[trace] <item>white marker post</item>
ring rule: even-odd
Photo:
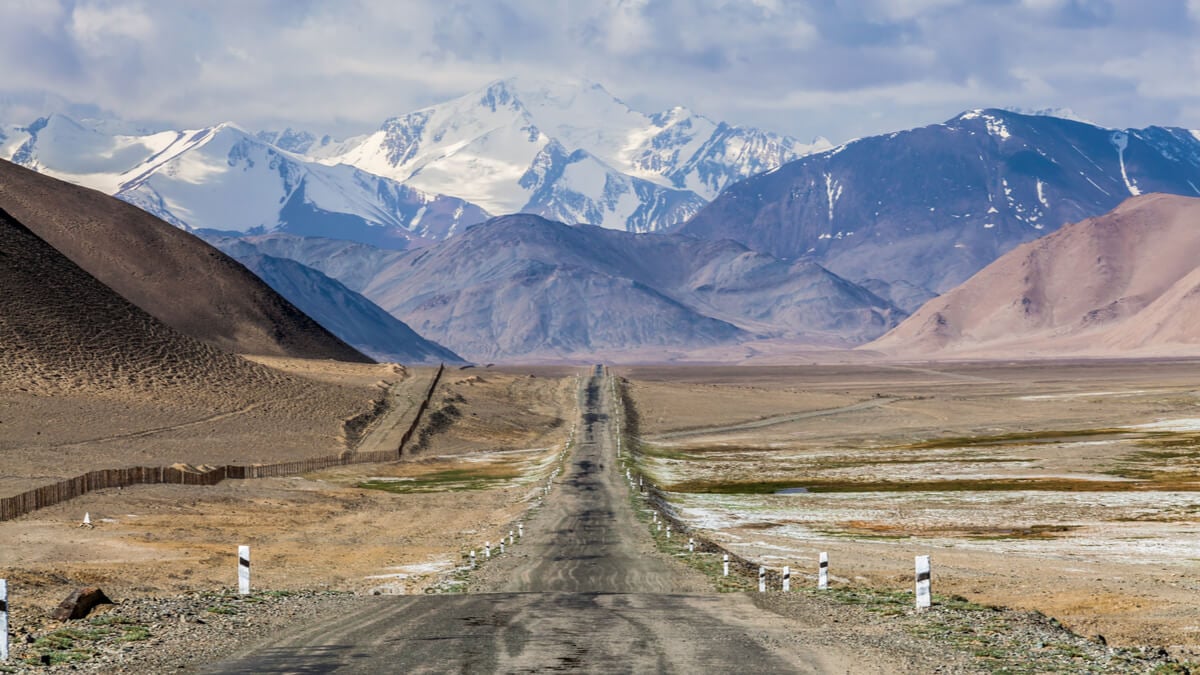
[[[656,522],[656,531],[661,532],[662,527],[662,523],[657,521]]]
[[[790,566],[783,566],[782,587],[782,592],[790,592]]]
[[[924,555],[915,557],[916,577],[916,608],[920,610],[931,608],[931,564],[929,555]]]
[[[758,580],[759,578],[759,592],[761,593],[766,591],[766,570],[765,566],[760,566]]]
[[[729,575],[729,555],[724,553],[723,558],[723,576],[728,577]]]
[[[509,535],[509,542],[508,542],[510,546],[514,544],[515,540],[514,538],[514,534],[515,534],[513,530],[510,530]]]
[[[92,528],[93,526],[90,516],[90,512],[86,512],[81,526],[88,528]]]
[[[490,542],[485,542],[485,557],[486,559],[490,559],[491,555],[491,549]]]
[[[7,581],[4,579],[0,579],[0,662],[8,661],[9,656],[8,608]]]
[[[694,538],[689,538],[688,547],[689,553],[694,553]]]
[[[250,595],[250,546],[241,544],[238,548],[238,573],[239,595]]]
[[[499,553],[502,554],[505,552],[505,544],[503,540],[503,538],[500,542],[499,547]]]
[[[474,550],[471,550],[469,555],[470,561],[470,569],[476,569],[476,554]]]
[[[668,524],[666,530],[666,538],[669,539],[671,538],[671,526],[672,525]]]
[[[523,538],[523,524],[518,524],[518,537]]]
[[[828,569],[829,565],[828,554],[827,552],[820,552],[819,557],[818,589],[823,590],[828,589]]]

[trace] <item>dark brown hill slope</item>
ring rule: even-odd
[[[932,300],[888,334],[863,348],[904,356],[1085,355],[1089,356],[1144,355],[1193,355],[1200,352],[1200,199],[1160,194],[1130,198],[1108,214],[1065,226],[1058,231],[1012,250],[945,295]]]
[[[0,161],[0,208],[100,282],[162,322],[184,334],[231,352],[253,354],[366,362],[370,360],[320,326],[234,260],[199,239],[115,198],[45,176],[5,161]],[[46,273],[45,283],[57,283]]]
[[[228,395],[227,388],[243,389],[291,382],[292,378],[182,334],[141,310],[95,279],[8,214],[0,211],[0,354],[0,388],[46,393],[68,390],[74,393],[122,394],[132,392],[154,392],[168,395],[172,389],[212,389],[215,395]]]

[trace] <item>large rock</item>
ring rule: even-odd
[[[54,611],[51,615],[53,619],[60,621],[74,620],[84,618],[99,604],[114,604],[99,587],[83,587],[72,592]]]

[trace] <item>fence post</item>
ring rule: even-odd
[[[916,606],[918,610],[923,610],[931,607],[931,564],[929,555],[924,555],[915,557],[916,577]]]
[[[818,590],[826,590],[828,587],[828,569],[829,565],[828,554],[827,552],[820,552],[819,557]]]
[[[250,547],[246,545],[240,545],[238,548],[238,571],[239,595],[250,595]]]
[[[4,579],[0,579],[0,662],[8,661],[9,655],[8,611],[8,604],[7,581]]]

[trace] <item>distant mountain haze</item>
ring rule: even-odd
[[[527,214],[492,219],[446,241],[419,251],[391,252],[353,243],[270,235],[243,239],[262,254],[295,259],[342,281],[428,337],[473,360],[572,358],[587,354],[605,355],[637,350],[666,355],[699,348],[781,337],[810,345],[852,346],[881,335],[906,314],[873,294],[809,262],[785,263],[730,241],[710,242],[683,236],[624,233],[591,226],[569,226]]]
[[[1152,194],[1130,198],[1110,213],[1078,222],[1007,253],[958,287],[933,300],[885,336],[863,348],[900,356],[941,357],[945,356],[1162,355],[1195,354],[1200,337],[1200,198]]]
[[[450,350],[420,336],[405,324],[363,296],[347,288],[341,283],[312,268],[292,260],[249,252],[238,256],[237,249],[249,246],[231,244],[229,253],[273,288],[324,327],[355,348],[377,360],[410,364],[464,363],[463,359]]]

